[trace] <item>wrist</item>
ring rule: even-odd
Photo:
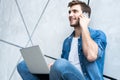
[[[88,27],[86,26],[81,26],[81,30],[83,31],[87,31],[86,30],[88,31]]]

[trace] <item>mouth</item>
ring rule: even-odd
[[[72,22],[76,20],[75,18],[69,18],[69,21]]]
[[[71,18],[69,20],[71,25],[72,24],[76,24],[77,23],[77,19],[75,18]]]
[[[79,24],[79,23],[77,18],[69,17],[69,21],[71,26],[75,26]]]

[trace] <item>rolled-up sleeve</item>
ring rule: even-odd
[[[97,35],[95,39],[93,40],[96,42],[98,46],[98,58],[102,57],[105,52],[105,49],[107,44],[106,35],[101,31],[97,31],[96,35],[97,33]]]

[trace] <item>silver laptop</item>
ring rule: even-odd
[[[30,72],[36,74],[49,74],[49,69],[47,64],[41,51],[38,45],[37,46],[27,47],[29,48],[24,48],[20,49],[20,51],[25,61]]]

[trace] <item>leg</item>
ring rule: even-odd
[[[22,78],[24,80],[41,80],[36,76],[38,75],[31,74],[28,69],[24,61],[23,61],[17,65],[17,68],[18,72]]]
[[[85,80],[85,79],[81,74],[76,68],[77,67],[75,67],[68,61],[64,59],[60,59],[56,61],[51,68],[49,76],[50,76],[50,80]]]

